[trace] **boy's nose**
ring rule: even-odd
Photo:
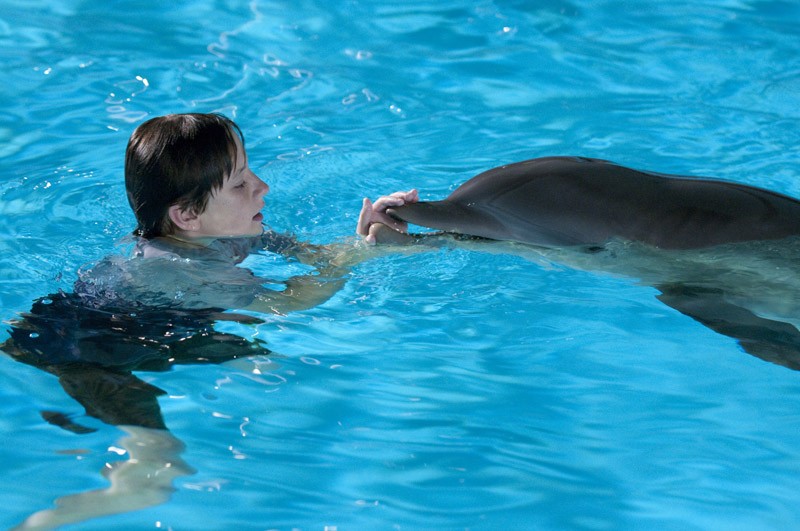
[[[256,192],[259,196],[263,196],[269,193],[270,189],[269,185],[268,184],[256,176],[257,181]]]

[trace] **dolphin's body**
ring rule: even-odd
[[[443,201],[413,203],[386,210],[390,215],[413,224],[458,234],[530,244],[553,250],[553,254],[586,266],[616,272],[623,271],[660,290],[659,300],[721,334],[737,339],[745,351],[765,360],[800,371],[800,281],[796,273],[800,246],[800,201],[759,188],[717,180],[674,176],[634,170],[601,160],[550,156],[491,169],[467,181]],[[622,240],[632,243],[609,259],[600,252],[606,245]]]
[[[601,160],[572,157],[549,157],[526,161],[495,168],[480,174],[460,186],[443,201],[413,203],[388,210],[388,214],[413,224],[455,233],[543,246],[562,246],[602,244],[613,238],[639,242],[665,249],[691,249],[744,241],[771,240],[800,235],[800,201],[772,192],[741,184],[700,178],[674,176],[635,170]]]

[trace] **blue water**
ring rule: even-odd
[[[174,111],[224,112],[239,123],[246,135],[251,167],[272,186],[264,214],[272,227],[316,243],[351,239],[361,198],[418,186],[424,198],[440,198],[465,179],[493,166],[537,156],[579,154],[668,173],[718,176],[800,197],[797,148],[800,143],[800,6],[782,1],[442,1],[200,1],[179,3],[3,0],[0,14],[0,320],[10,320],[42,295],[72,288],[78,269],[112,252],[134,225],[122,183],[123,150],[133,128],[147,117]],[[386,256],[357,266],[343,291],[322,306],[240,330],[265,341],[277,355],[223,365],[191,366],[138,376],[169,392],[160,402],[170,432],[187,446],[182,458],[197,472],[177,478],[171,500],[153,507],[84,522],[79,529],[432,529],[620,529],[787,529],[800,521],[800,373],[749,356],[735,343],[655,300],[656,290],[627,278],[528,261],[522,257],[454,248],[423,254]],[[109,487],[100,471],[126,459],[122,430],[94,421],[44,372],[1,356],[0,528],[12,527],[61,496]],[[40,410],[61,410],[98,431],[77,436],[42,421]]]

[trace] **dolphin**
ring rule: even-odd
[[[558,259],[569,259],[583,267],[624,273],[657,288],[659,300],[720,334],[736,339],[746,352],[773,363],[800,371],[800,283],[794,270],[800,257],[800,200],[752,186],[714,179],[671,175],[632,169],[602,160],[577,157],[546,157],[489,169],[461,185],[444,200],[413,203],[387,209],[387,214],[402,221],[458,235],[522,243],[553,250]],[[426,234],[404,240],[387,228],[381,237],[392,243],[417,241]],[[614,248],[613,256],[602,256],[608,247]],[[613,242],[628,242],[624,247],[613,247]]]
[[[413,224],[452,233],[545,246],[601,245],[614,238],[643,243],[663,249],[692,249],[745,241],[775,240],[800,235],[800,201],[777,193],[742,184],[711,179],[670,175],[632,169],[602,160],[577,157],[546,157],[501,166],[482,173],[465,182],[442,201],[420,202],[388,209],[386,214]]]

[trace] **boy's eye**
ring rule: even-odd
[[[240,189],[245,187],[245,183],[244,181],[234,186],[234,188]]]

